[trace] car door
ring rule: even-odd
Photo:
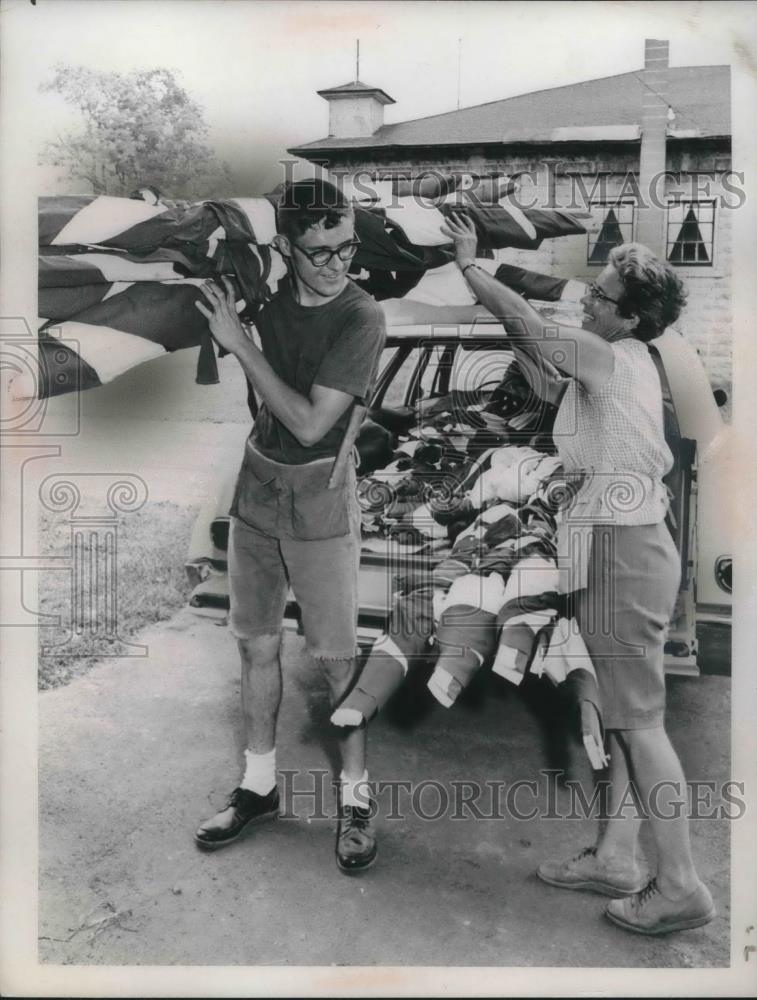
[[[697,638],[710,645],[705,630],[718,631],[718,660],[729,664],[731,609],[731,569],[737,529],[739,469],[732,430],[722,419],[701,360],[694,346],[675,330],[669,329],[652,343],[662,361],[681,436],[696,443],[692,466],[688,521],[689,553],[689,588],[685,595],[686,622],[677,636],[671,628],[670,640],[690,643],[694,661],[698,652]],[[699,672],[696,664],[687,669],[682,656],[678,664],[684,672]]]

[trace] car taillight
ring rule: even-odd
[[[715,567],[715,575],[717,583],[722,589],[728,593],[732,593],[732,557],[728,556],[721,556],[716,560]]]
[[[227,551],[228,545],[229,523],[228,517],[223,518],[217,517],[212,522],[210,528],[211,541],[215,548],[221,551]]]

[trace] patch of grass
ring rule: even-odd
[[[106,528],[90,529],[83,540],[76,562],[87,568],[76,583],[71,568],[74,563],[71,541],[71,527],[68,516],[42,511],[38,522],[41,554],[63,557],[67,568],[39,573],[39,606],[42,613],[60,615],[60,624],[42,626],[39,630],[39,648],[38,683],[41,690],[62,686],[88,670],[98,661],[124,652],[124,642],[146,626],[169,618],[186,603],[190,590],[184,569],[184,558],[198,507],[184,507],[167,501],[146,503],[139,511],[119,514],[115,522],[117,546],[115,560],[116,635],[105,636],[106,594],[112,602],[114,588],[100,585],[99,590],[90,584],[97,566],[102,581],[107,553]],[[75,586],[85,612],[81,630],[73,628],[73,591]]]

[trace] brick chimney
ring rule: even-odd
[[[384,105],[396,103],[389,95],[379,88],[372,87],[358,80],[337,87],[316,91],[329,103],[329,136],[336,138],[355,138],[373,135],[384,123]]]
[[[642,75],[641,138],[639,184],[641,203],[638,208],[636,238],[664,260],[666,246],[665,209],[653,204],[650,195],[653,178],[666,170],[666,134],[668,122],[668,87],[669,43],[665,40],[646,39],[645,44],[645,61]],[[657,190],[662,193],[663,187],[659,184]]]

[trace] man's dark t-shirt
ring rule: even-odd
[[[260,336],[263,354],[282,381],[307,398],[314,384],[343,391],[364,402],[372,389],[385,339],[385,323],[382,309],[370,296],[348,280],[344,290],[335,298],[321,306],[305,307],[295,301],[288,281],[283,283],[278,293],[256,317],[255,324]],[[250,439],[255,448],[270,459],[287,464],[299,464],[337,455],[353,406],[349,407],[322,439],[309,447],[304,447],[262,402]]]

